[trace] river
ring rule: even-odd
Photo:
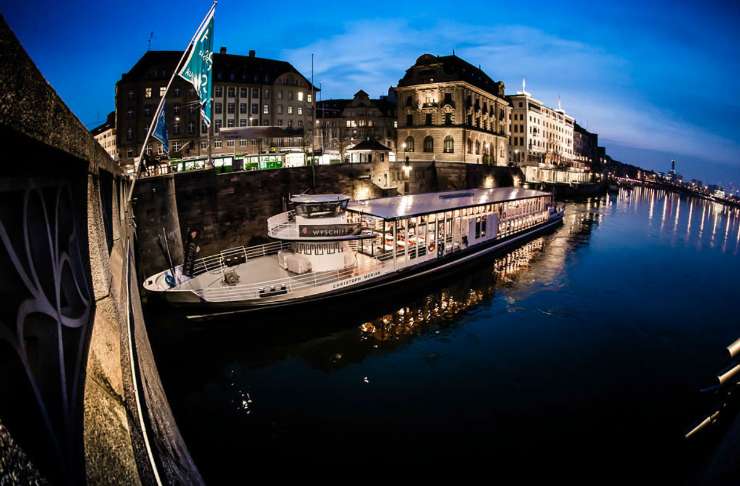
[[[483,460],[504,470],[516,464],[556,464],[564,474],[582,469],[583,462],[631,477],[656,476],[676,482],[698,483],[722,437],[722,424],[687,441],[682,436],[713,407],[712,395],[700,392],[726,363],[723,349],[740,335],[740,210],[657,190],[637,188],[579,202],[567,202],[564,226],[509,252],[479,262],[475,267],[419,288],[368,300],[360,296],[311,314],[247,315],[225,322],[192,323],[153,307],[147,315],[156,360],[177,422],[206,481],[217,483],[276,462],[321,464],[350,463],[371,467],[393,463],[457,464]]]

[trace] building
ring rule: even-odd
[[[598,134],[590,132],[581,126],[576,122],[573,129],[573,162],[574,166],[584,169],[596,170],[600,165],[599,161],[598,142]]]
[[[114,160],[118,160],[118,155],[116,141],[116,137],[115,112],[109,113],[105,122],[92,130],[91,129],[91,134]]]
[[[575,120],[563,110],[559,103],[557,109],[547,107],[525,90],[523,84],[523,89],[516,94],[508,96],[512,106],[509,154],[513,163],[521,167],[528,182],[568,183],[579,182],[587,182],[591,180],[590,168],[576,157],[574,143],[574,134]],[[583,143],[592,144],[594,140],[583,141]]]
[[[310,150],[315,91],[310,82],[288,62],[256,57],[255,51],[249,51],[248,55],[228,54],[223,46],[218,53],[213,53],[213,92],[212,153],[215,158],[257,153],[260,145],[264,152],[274,153]],[[139,153],[153,115],[164,92],[168,81],[182,53],[178,51],[148,51],[116,84],[116,114],[117,142],[122,164],[130,165]],[[192,85],[177,76],[168,93],[165,107],[171,159],[205,159],[208,153],[208,129],[201,119],[198,99]],[[255,140],[225,140],[218,135],[221,127],[241,127],[245,126],[275,126],[294,129],[298,136],[259,142]],[[161,152],[161,144],[150,138],[146,152],[155,155]]]
[[[346,160],[345,152],[348,148],[368,139],[374,140],[389,148],[391,152],[395,152],[396,140],[396,106],[395,89],[390,87],[388,96],[382,96],[377,99],[371,99],[365,91],[359,90],[352,99],[338,99],[322,100],[317,103],[317,111],[315,139],[315,146],[327,151],[334,151],[340,153],[340,160]]]
[[[397,144],[400,156],[415,160],[434,160],[480,164],[507,165],[510,106],[504,95],[504,83],[492,80],[485,72],[454,55],[442,56],[423,54],[406,72],[397,87],[398,105]]]

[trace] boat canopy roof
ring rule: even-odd
[[[437,193],[428,193],[382,198],[360,201],[354,201],[349,204],[347,210],[374,216],[388,220],[416,216],[438,212],[501,202],[520,200],[550,195],[549,193],[536,190],[507,187],[504,188],[479,189],[471,189]]]
[[[320,203],[339,202],[348,201],[350,197],[342,194],[300,194],[298,195],[294,195],[290,197],[291,202],[296,203],[303,204]]]

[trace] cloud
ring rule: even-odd
[[[710,130],[678,119],[671,113],[654,104],[636,88],[630,77],[631,67],[627,61],[598,47],[525,26],[483,26],[441,22],[419,28],[397,19],[347,23],[343,32],[316,41],[300,48],[283,52],[285,57],[304,72],[309,72],[311,53],[316,54],[315,77],[322,85],[324,98],[349,97],[360,88],[375,96],[385,93],[388,87],[396,84],[419,55],[427,52],[445,55],[455,50],[457,54],[475,65],[480,65],[492,78],[504,81],[510,94],[518,89],[523,76],[527,78],[527,90],[546,104],[554,106],[560,96],[564,108],[589,129],[598,132],[601,137],[629,146],[690,156],[702,157],[735,166],[740,163],[740,144],[717,135]]]

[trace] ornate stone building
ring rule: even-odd
[[[228,54],[223,46],[218,53],[213,53],[213,127],[212,154],[254,154],[259,147],[255,140],[224,140],[218,135],[221,127],[274,126],[296,129],[297,136],[283,139],[273,139],[262,145],[263,149],[273,151],[282,149],[303,150],[310,149],[313,111],[315,102],[310,82],[288,62],[256,57],[252,49],[247,56]],[[122,165],[133,164],[133,158],[138,156],[150,122],[171,75],[182,53],[178,51],[148,51],[116,84],[116,113],[117,143]],[[200,117],[197,98],[191,84],[176,76],[168,93],[165,107],[171,158],[189,158],[206,157],[208,150],[208,132]],[[161,150],[161,144],[150,138],[148,152],[156,154]]]
[[[325,151],[338,151],[344,160],[346,150],[358,143],[369,139],[374,140],[389,148],[391,152],[395,152],[396,140],[396,101],[394,88],[390,88],[388,96],[382,96],[378,99],[371,99],[365,91],[359,90],[352,99],[337,99],[323,100],[317,103],[315,139],[314,143],[317,148],[321,148]]]
[[[399,159],[407,156],[411,160],[434,160],[480,164],[507,165],[510,106],[504,95],[504,83],[492,80],[485,72],[454,55],[442,56],[424,54],[408,69],[398,85],[398,118],[397,139]]]

